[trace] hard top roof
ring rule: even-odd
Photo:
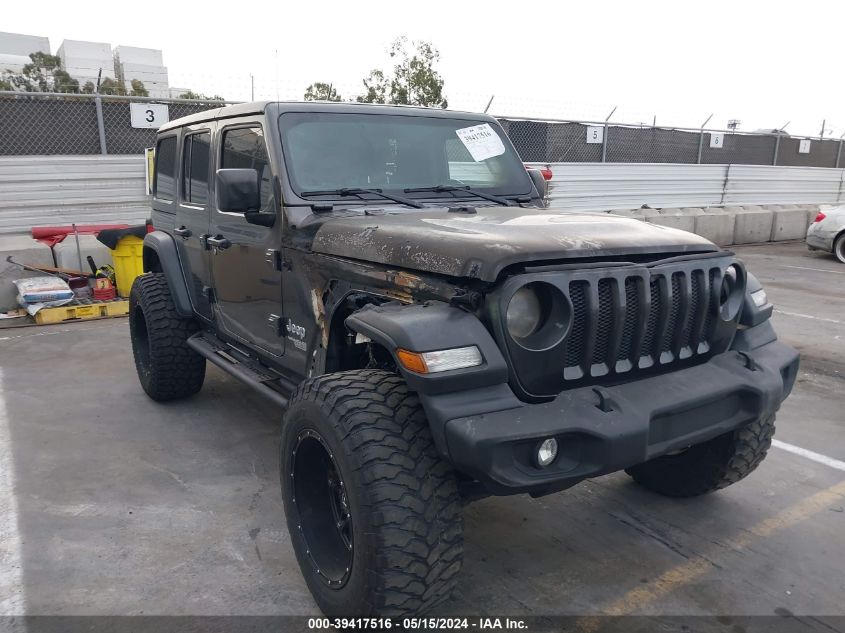
[[[307,102],[285,101],[258,101],[215,108],[176,119],[167,123],[159,128],[161,132],[188,125],[225,118],[267,113],[269,115],[287,112],[338,112],[360,114],[383,114],[421,116],[494,121],[493,117],[485,114],[412,106],[311,101]]]

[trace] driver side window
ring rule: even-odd
[[[272,174],[262,128],[258,126],[224,130],[222,144],[221,168],[252,168],[259,172],[260,179],[261,211],[267,210],[272,196]]]

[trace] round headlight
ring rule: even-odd
[[[537,331],[541,324],[542,316],[542,309],[540,299],[535,291],[528,286],[524,286],[514,293],[508,305],[506,313],[506,323],[509,334],[516,339],[524,339]]]

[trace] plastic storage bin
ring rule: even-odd
[[[143,239],[130,235],[119,239],[116,248],[112,250],[112,255],[118,296],[128,297],[135,278],[143,274]]]

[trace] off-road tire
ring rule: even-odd
[[[671,497],[690,497],[702,495],[732,485],[750,474],[765,458],[775,431],[775,415],[771,414],[746,426],[691,447],[680,454],[663,456],[625,470],[636,482],[653,491]]]
[[[327,375],[304,381],[295,393],[285,414],[280,450],[281,480],[285,514],[295,554],[308,586],[321,610],[328,616],[400,616],[423,613],[450,597],[462,564],[463,546],[462,506],[454,473],[437,451],[418,398],[395,373],[379,370],[356,370]],[[294,499],[293,469],[298,438],[311,431],[318,432],[335,462],[346,489],[352,520],[352,564],[343,587],[329,587],[317,572],[315,561],[309,555]]]
[[[186,340],[199,330],[194,320],[181,317],[177,311],[164,273],[147,273],[136,278],[131,289],[129,303],[129,325],[136,368],[142,387],[149,397],[160,402],[175,400],[196,394],[201,388],[204,381],[206,366],[205,358],[198,354],[187,345]]]
[[[845,264],[845,231],[836,238],[834,242],[832,251],[837,260],[841,263]]]

